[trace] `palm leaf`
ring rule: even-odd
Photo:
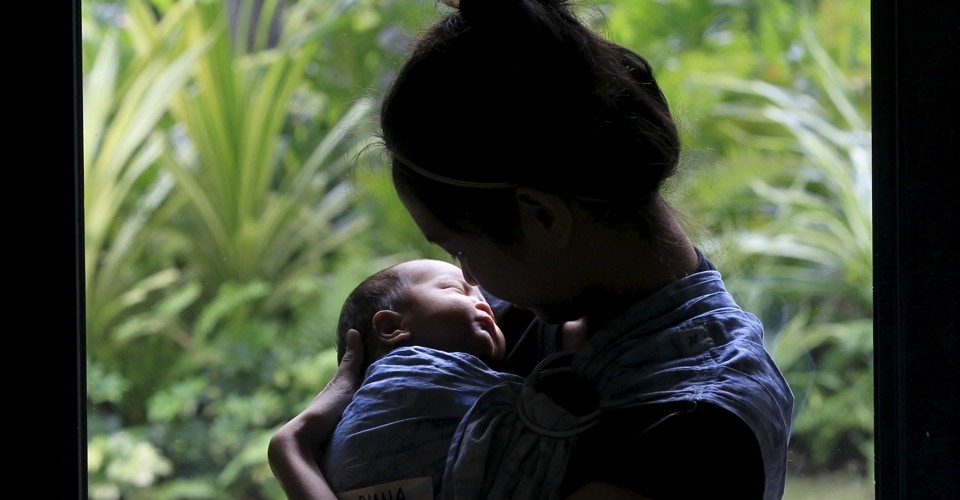
[[[149,290],[169,284],[177,272],[161,265],[133,272],[146,242],[138,236],[153,219],[172,187],[170,179],[156,173],[156,164],[164,149],[159,123],[166,113],[168,103],[189,78],[193,65],[205,48],[200,44],[180,54],[151,52],[139,53],[126,65],[121,65],[121,56],[116,35],[108,35],[103,38],[89,72],[84,77],[83,96],[85,260],[88,328],[92,337],[99,337],[123,310],[139,302]]]
[[[175,99],[171,110],[186,134],[179,148],[164,155],[164,162],[186,199],[183,229],[191,235],[193,267],[212,290],[221,282],[259,279],[271,282],[280,291],[299,276],[316,271],[327,253],[336,250],[366,225],[365,218],[349,215],[353,200],[346,196],[341,176],[363,144],[353,141],[352,131],[363,121],[371,108],[369,101],[361,100],[315,144],[302,161],[302,145],[287,133],[295,93],[302,87],[307,65],[317,49],[316,41],[293,44],[282,42],[278,48],[249,54],[238,53],[227,37],[220,35],[198,63],[194,82]],[[207,3],[185,22],[185,31],[195,38],[207,33],[223,33],[227,28],[225,12],[220,3]]]

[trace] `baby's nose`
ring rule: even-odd
[[[480,310],[492,317],[494,317],[493,311],[490,305],[484,300],[480,300],[476,302],[475,307]]]

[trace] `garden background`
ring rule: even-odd
[[[429,0],[82,0],[84,245],[87,356],[88,494],[93,499],[284,498],[266,463],[266,443],[274,430],[307,404],[336,370],[333,330],[342,300],[361,278],[389,263],[417,256],[448,257],[424,241],[385,181],[383,155],[375,139],[378,100],[419,29],[448,8]],[[869,0],[592,0],[579,11],[608,36],[648,57],[681,124],[686,148],[681,174],[668,188],[695,241],[719,267],[736,299],[764,320],[767,345],[797,396],[786,498],[873,498],[872,266]]]

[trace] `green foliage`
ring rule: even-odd
[[[340,113],[311,108],[297,96],[323,90],[304,81],[307,65],[316,63],[317,40],[280,38],[269,44],[262,28],[255,27],[248,47],[242,11],[236,32],[231,31],[225,3],[211,0],[154,3],[132,0],[120,4],[92,3],[85,7],[85,220],[87,225],[88,347],[90,491],[93,498],[240,498],[278,495],[265,461],[265,447],[272,427],[285,420],[327,381],[335,369],[332,336],[338,310],[318,307],[343,266],[352,285],[379,264],[348,248],[369,224],[369,211],[357,208],[362,199],[351,195],[346,171],[365,149],[368,134],[358,136],[373,106],[370,99],[359,99]],[[307,116],[313,128],[310,134],[297,133]]]
[[[170,461],[162,456],[155,446],[145,439],[130,430],[124,430],[108,435],[93,436],[88,443],[88,469],[90,476],[90,497],[95,498],[119,498],[124,490],[134,490],[150,486],[161,477],[170,475],[173,469]]]
[[[156,163],[163,150],[163,120],[169,102],[191,75],[191,67],[204,49],[199,45],[181,53],[153,53],[138,51],[125,58],[118,30],[109,26],[100,31],[94,22],[88,22],[84,37],[98,39],[95,47],[87,46],[83,87],[83,136],[85,253],[87,316],[87,336],[93,343],[104,341],[110,328],[131,311],[141,311],[148,295],[179,280],[179,271],[166,255],[153,252],[150,239],[141,237],[143,230],[151,224],[161,224],[162,210],[172,186],[172,180],[157,169]],[[144,259],[143,254],[152,254],[154,258]]]
[[[361,100],[334,124],[302,145],[290,140],[285,131],[291,113],[286,105],[302,85],[305,68],[312,57],[316,42],[239,55],[227,34],[226,18],[222,2],[201,2],[197,14],[183,25],[188,40],[212,36],[214,41],[197,66],[197,77],[175,97],[170,111],[186,137],[176,139],[163,164],[172,172],[186,199],[178,223],[191,238],[187,260],[203,264],[196,268],[203,283],[219,284],[227,280],[268,280],[273,288],[272,301],[280,308],[287,291],[300,277],[320,271],[324,256],[365,228],[366,218],[349,210],[351,200],[345,196],[342,175],[363,144],[353,141],[350,132],[366,116],[371,104]]]
[[[436,16],[436,2],[429,0],[333,0],[327,1],[297,0],[289,3],[285,32],[295,41],[309,41],[317,44],[317,50],[312,62],[307,66],[303,98],[317,103],[319,114],[312,115],[324,118],[341,115],[348,106],[359,98],[371,98],[375,100],[400,63],[407,55],[407,46],[419,27]],[[297,133],[308,135],[316,133],[308,116]],[[377,125],[371,122],[371,130]]]

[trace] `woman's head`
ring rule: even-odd
[[[418,259],[394,265],[372,275],[359,284],[348,297],[342,308],[337,331],[338,363],[345,353],[346,334],[349,329],[358,329],[364,342],[368,364],[396,347],[414,345],[429,347],[450,352],[465,352],[487,360],[501,360],[505,353],[505,338],[494,320],[494,314],[478,288],[466,282],[460,268],[446,262],[429,259]]]
[[[458,10],[436,23],[421,37],[410,59],[401,69],[384,102],[381,115],[382,137],[392,160],[393,179],[400,194],[414,197],[451,228],[508,243],[517,239],[515,187],[529,187],[581,202],[600,217],[621,224],[643,224],[643,215],[665,179],[675,171],[679,154],[679,136],[667,105],[644,58],[597,35],[577,19],[563,0],[461,0]]]

